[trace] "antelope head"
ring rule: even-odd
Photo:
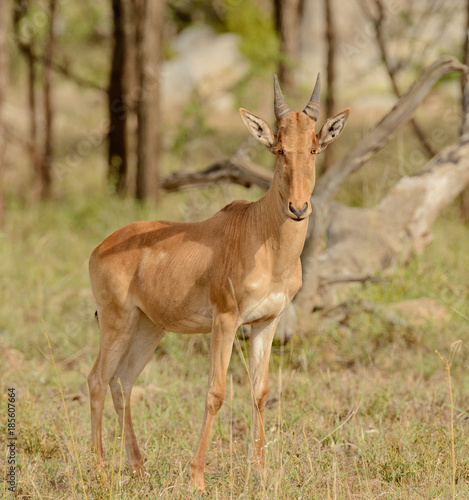
[[[310,200],[315,184],[315,157],[342,133],[349,115],[349,108],[326,120],[318,134],[315,133],[315,127],[319,114],[320,86],[320,74],[319,74],[310,100],[302,112],[292,112],[285,100],[279,85],[277,76],[274,77],[274,110],[278,127],[278,133],[274,134],[268,124],[261,118],[242,108],[240,110],[242,118],[251,133],[273,153],[277,156],[277,164],[273,182],[273,186],[278,192],[282,208],[288,217],[296,221],[307,219],[311,212],[311,204]]]

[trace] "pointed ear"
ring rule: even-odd
[[[342,133],[346,123],[351,110],[349,108],[330,118],[328,118],[322,127],[318,135],[318,142],[321,150],[323,150]]]
[[[274,146],[276,142],[276,138],[268,124],[262,119],[251,113],[245,109],[241,107],[240,113],[243,120],[249,130],[255,138],[265,145],[270,149]]]

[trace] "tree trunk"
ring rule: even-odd
[[[20,50],[26,59],[28,70],[28,84],[29,130],[28,149],[32,168],[34,173],[36,188],[36,193],[40,194],[41,188],[41,175],[40,171],[41,167],[37,137],[37,112],[35,86],[36,76],[35,58],[32,49],[33,40],[20,38],[19,26],[23,18],[27,15],[29,6],[28,0],[15,0],[14,11],[13,25],[17,43]]]
[[[150,112],[148,119],[148,144],[147,146],[150,158],[148,169],[150,177],[148,181],[148,189],[155,201],[159,198],[159,187],[160,165],[162,155],[163,139],[162,121],[161,117],[160,72],[162,56],[162,49],[164,33],[164,16],[166,4],[166,0],[161,0],[156,2],[150,0],[148,10],[148,18],[149,22],[148,31],[148,44],[149,49],[148,53],[146,87],[148,94],[148,104]]]
[[[125,8],[125,0],[112,0],[112,4],[114,25],[113,38],[114,42],[111,72],[108,92],[109,98],[109,112],[110,120],[108,158],[108,162],[109,168],[108,173],[110,181],[114,186],[117,194],[123,194],[125,191],[127,176],[127,117],[128,111],[126,103],[126,87],[125,82],[126,58],[127,54],[126,49]]]
[[[54,48],[54,26],[56,7],[56,0],[50,0],[49,5],[49,30],[45,56],[44,75],[44,109],[45,125],[44,150],[39,167],[40,184],[39,185],[39,198],[42,199],[49,197],[51,188],[52,141],[53,135],[53,117],[51,92],[52,59]]]
[[[300,41],[300,26],[304,3],[304,0],[274,0],[276,28],[279,35],[281,47],[282,57],[279,64],[279,78],[282,82],[282,86],[285,92],[290,94],[294,94],[296,89],[295,84],[295,76],[294,72],[299,61]]]
[[[324,0],[326,24],[327,63],[327,75],[326,98],[326,117],[333,117],[335,106],[335,61],[336,43],[334,21],[333,14],[334,10],[332,4],[333,0]],[[327,148],[324,153],[323,166],[323,170],[327,170],[334,160],[334,148]]]
[[[136,61],[138,80],[138,91],[135,105],[137,116],[137,165],[136,198],[142,200],[152,193],[157,197],[158,185],[158,172],[161,143],[161,137],[159,103],[159,71],[161,55],[161,47],[163,35],[164,1],[133,0],[135,45],[136,49]]]
[[[462,130],[465,126],[464,120],[469,116],[468,110],[469,104],[469,100],[468,96],[469,92],[469,86],[468,75],[464,74],[462,77],[462,97],[463,117]],[[462,220],[467,224],[469,224],[469,188],[462,191],[459,201],[460,213]],[[466,8],[465,17],[466,24],[465,26],[466,30],[463,51],[463,62],[465,65],[469,65],[469,0],[466,0]]]
[[[134,21],[134,41],[136,52],[136,72],[138,80],[135,105],[137,117],[137,148],[136,199],[143,200],[147,194],[148,147],[148,120],[147,95],[145,90],[146,76],[146,67],[147,50],[145,29],[147,24],[147,0],[132,0],[133,15]]]
[[[5,216],[4,215],[4,186],[3,177],[4,173],[5,151],[6,142],[5,133],[5,125],[3,121],[3,107],[5,99],[8,81],[8,46],[7,42],[8,24],[10,17],[10,4],[9,0],[0,0],[0,228],[4,225]]]

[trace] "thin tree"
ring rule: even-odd
[[[149,44],[151,48],[148,60],[149,67],[152,71],[151,77],[148,83],[150,113],[149,124],[149,144],[148,148],[152,159],[150,167],[151,179],[150,186],[152,195],[157,201],[159,193],[160,164],[162,155],[163,139],[163,134],[161,118],[161,91],[160,80],[161,76],[160,72],[162,57],[162,51],[164,35],[164,15],[166,11],[166,0],[161,0],[158,2],[151,2],[152,8],[149,14],[150,25],[149,32],[150,33]]]
[[[36,68],[35,59],[32,48],[34,41],[33,37],[24,37],[20,32],[21,23],[27,16],[29,9],[29,0],[15,0],[13,22],[13,27],[17,44],[20,51],[24,56],[26,60],[28,71],[28,82],[27,91],[28,95],[29,121],[29,136],[27,140],[28,150],[36,181],[37,189],[38,194],[41,190],[40,161],[38,146],[38,129],[37,124],[38,120],[37,116],[36,93],[35,87],[36,79]]]
[[[333,0],[324,0],[325,11],[326,29],[327,61],[327,74],[326,97],[326,116],[333,116],[335,107],[335,66],[336,44],[335,30],[333,12]],[[333,160],[334,148],[327,148],[324,153],[323,168],[325,170],[333,163],[334,159]]]
[[[463,63],[469,66],[469,0],[466,0],[465,25],[465,37],[463,51]],[[463,117],[462,130],[464,126],[464,120],[468,115],[469,102],[468,74],[462,74],[462,92],[463,100],[462,104],[463,112]],[[469,222],[469,188],[466,188],[461,194],[459,202],[461,219],[467,224]]]
[[[159,89],[161,50],[163,35],[165,0],[157,2],[145,0],[133,0],[137,73],[138,77],[138,89],[136,106],[137,122],[137,165],[136,198],[141,200],[147,197],[150,193],[157,199],[158,187],[159,160],[161,155],[160,98]]]
[[[54,33],[54,25],[56,9],[56,0],[49,0],[49,26],[44,65],[44,110],[45,124],[44,149],[39,168],[39,175],[40,179],[39,190],[39,198],[42,199],[46,198],[50,195],[52,178],[51,177],[52,158],[53,122],[53,114],[51,92],[52,62],[55,38]]]
[[[3,181],[5,154],[5,147],[6,143],[5,134],[5,126],[2,118],[3,116],[2,110],[4,105],[8,79],[8,46],[7,42],[8,24],[8,20],[10,19],[9,10],[10,3],[9,0],[0,0],[0,228],[4,223],[4,185]]]
[[[132,0],[134,40],[136,55],[136,72],[138,80],[137,84],[136,101],[135,105],[137,117],[137,161],[136,184],[136,198],[140,200],[144,199],[147,194],[148,152],[147,144],[148,142],[148,115],[146,87],[146,73],[145,66],[147,53],[146,36],[145,31],[147,15],[147,8],[148,4],[147,0]]]
[[[304,5],[304,0],[274,0],[275,22],[280,41],[281,47],[282,57],[279,64],[279,77],[282,82],[282,86],[285,92],[291,94],[295,92],[295,68],[299,61],[300,43],[300,26]]]
[[[127,117],[128,109],[126,103],[126,91],[125,72],[127,59],[125,19],[125,0],[112,0],[112,6],[114,26],[113,33],[113,48],[111,70],[108,91],[108,99],[110,123],[108,149],[108,176],[118,194],[124,194],[127,177]]]
[[[147,102],[149,110],[148,121],[147,149],[149,158],[148,169],[148,191],[155,200],[158,200],[159,190],[159,182],[160,164],[162,152],[162,134],[160,80],[161,76],[160,72],[162,57],[162,50],[164,35],[164,23],[166,8],[166,0],[161,0],[157,2],[150,1],[148,9],[148,22],[146,34],[148,51],[147,52],[145,90],[147,94]]]

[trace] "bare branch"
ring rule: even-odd
[[[94,89],[101,92],[107,92],[107,89],[100,85],[77,74],[73,72],[70,68],[66,63],[62,62],[53,61],[51,64],[51,69],[60,74],[73,81],[78,85],[85,88],[89,88]],[[34,55],[35,60],[44,63],[44,56]]]
[[[171,174],[160,180],[160,187],[168,192],[174,192],[192,188],[219,184],[223,182],[232,182],[249,188],[252,185],[256,185],[266,190],[269,188],[273,175],[270,171],[252,162],[244,153],[239,152],[229,159],[214,163],[204,170],[198,172],[182,173],[180,172]]]
[[[375,283],[385,282],[388,280],[369,274],[363,275],[356,275],[340,276],[334,277],[320,276],[320,284],[325,285],[356,282],[359,283],[368,283],[366,282]]]
[[[366,137],[350,150],[348,154],[330,168],[317,182],[313,196],[317,198],[324,203],[328,203],[332,200],[340,186],[348,176],[360,169],[363,164],[376,152],[383,148],[395,135],[402,126],[409,121],[416,108],[428,94],[435,83],[443,76],[454,71],[466,72],[468,68],[453,57],[445,56],[440,58],[425,69],[419,78],[399,100],[394,107],[371,131]]]
[[[320,272],[327,276],[370,274],[385,270],[393,269],[424,249],[432,239],[432,227],[436,218],[443,208],[453,201],[469,183],[469,136],[463,136],[454,144],[448,147],[431,160],[419,174],[412,177],[403,177],[375,208],[361,208],[341,206],[336,207],[328,225],[328,240],[327,247],[320,257]]]
[[[312,198],[313,210],[310,222],[311,231],[308,236],[302,253],[303,273],[303,286],[294,301],[304,310],[311,308],[317,294],[319,279],[318,259],[326,232],[329,228],[326,221],[330,211],[330,205],[338,189],[350,174],[360,169],[367,160],[377,151],[383,148],[406,122],[410,119],[416,108],[428,94],[436,81],[446,74],[455,71],[467,72],[467,67],[452,57],[442,57],[426,68],[419,78],[399,100],[392,110],[381,120],[369,134],[353,148],[349,152],[345,157],[331,166],[317,182]],[[335,272],[332,274],[343,274]]]
[[[21,40],[17,34],[16,36],[16,41],[19,49],[27,58],[31,58],[34,63],[38,63],[45,66],[49,64],[51,69],[55,72],[73,81],[81,87],[94,89],[103,92],[107,92],[107,89],[100,85],[77,74],[71,70],[69,65],[64,62],[52,61],[48,62],[46,55],[36,54],[32,48],[32,45]]]

